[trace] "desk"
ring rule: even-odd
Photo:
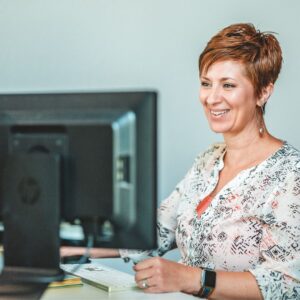
[[[190,295],[179,293],[150,294],[147,294],[140,290],[126,291],[108,293],[92,286],[85,284],[83,286],[79,286],[58,288],[48,288],[44,294],[41,300],[80,300],[97,300],[101,299],[118,300],[191,300],[196,298]]]
[[[195,300],[196,298],[194,296],[181,293],[148,294],[144,293],[142,290],[138,290],[124,291],[108,293],[100,289],[87,284],[82,285],[84,286],[65,287],[59,288],[48,288],[44,294],[42,300],[55,300],[59,299],[66,300],[74,300],[78,299],[85,300],[97,300],[101,299],[118,300],[148,300],[146,299],[153,300]],[[94,260],[93,262],[97,263],[97,261],[107,266],[124,271],[133,275],[132,267],[132,263],[124,263],[122,259],[118,258],[111,259],[104,259]]]
[[[118,292],[108,293],[100,289],[87,284],[83,284],[82,286],[76,286],[53,288],[48,288],[42,296],[41,300],[98,300],[102,299],[115,300],[179,300],[188,300],[197,299],[193,296],[182,293],[174,293],[152,294],[147,294],[140,290],[122,291]],[[118,258],[114,258],[112,259],[99,259],[98,261],[103,264],[113,268],[128,272],[128,273],[133,274],[131,263],[125,264],[122,259]],[[0,271],[2,268],[2,255],[0,255]]]

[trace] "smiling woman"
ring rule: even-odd
[[[147,292],[182,291],[211,299],[298,299],[300,295],[300,247],[300,220],[299,216],[300,194],[300,153],[287,142],[275,137],[267,130],[264,120],[264,108],[273,91],[274,85],[281,69],[282,57],[280,45],[273,34],[260,32],[251,24],[234,24],[223,29],[209,41],[199,58],[200,88],[200,100],[211,129],[223,135],[224,142],[215,144],[197,157],[193,166],[171,195],[161,203],[158,213],[159,244],[158,255],[162,255],[167,251],[177,246],[181,254],[180,264],[156,257],[143,260],[135,266],[137,283]],[[126,259],[138,260],[138,253],[121,249],[120,254]],[[155,256],[156,251],[149,251],[148,256]]]
[[[251,24],[234,24],[223,29],[209,41],[199,60],[200,82],[200,100],[211,129],[215,132],[222,134],[224,141],[214,144],[198,156],[190,170],[167,199],[162,202],[158,211],[158,249],[144,252],[120,250],[120,255],[127,261],[131,260],[135,261],[136,280],[139,286],[149,293],[183,291],[203,298],[214,299],[265,299],[269,300],[300,299],[300,184],[300,152],[287,142],[275,137],[267,130],[264,120],[264,107],[272,93],[275,82],[281,69],[282,55],[279,43],[273,34],[260,32]],[[176,247],[180,250],[181,257],[179,263],[157,257]]]

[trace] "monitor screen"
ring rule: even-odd
[[[1,218],[4,222],[4,239],[9,251],[14,257],[6,257],[7,262],[18,265],[15,259],[17,254],[21,257],[20,262],[28,259],[28,254],[24,254],[24,250],[18,250],[27,239],[32,240],[33,245],[43,251],[54,246],[53,252],[57,253],[56,249],[61,244],[85,246],[88,236],[93,236],[94,246],[116,248],[150,249],[156,247],[156,219],[157,193],[156,172],[157,96],[155,92],[114,92],[98,93],[86,93],[10,94],[0,96],[0,166]],[[74,228],[80,229],[83,234],[67,234],[66,227],[72,233]],[[61,229],[61,241],[55,237],[57,226]],[[39,245],[48,233],[49,242],[44,245]],[[17,250],[21,253],[11,253]]]

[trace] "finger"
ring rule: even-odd
[[[154,280],[153,282],[152,278],[147,278],[143,279],[139,281],[137,281],[137,284],[140,288],[145,290],[146,289],[152,288],[156,285],[153,284]]]
[[[147,279],[143,279],[139,281],[137,281],[138,288],[139,287],[141,289],[145,289],[149,288],[147,281]]]
[[[141,261],[134,266],[134,270],[137,271],[152,267],[152,266],[156,264],[157,260],[161,259],[160,258],[154,257],[153,258],[149,258],[142,261]]]
[[[138,282],[145,279],[151,278],[153,275],[153,270],[150,268],[140,271],[138,271],[135,275],[135,281]]]
[[[138,271],[151,267],[152,265],[151,259],[144,259],[146,260],[141,261],[134,265],[134,270],[137,271]]]
[[[148,288],[154,288],[156,286],[155,279],[154,277],[148,277],[146,280],[145,278]]]

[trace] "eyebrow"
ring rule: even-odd
[[[234,78],[230,77],[223,77],[219,80],[223,81],[230,80],[236,80]],[[201,79],[208,80],[210,81],[211,80],[207,77],[203,76],[201,76]]]

